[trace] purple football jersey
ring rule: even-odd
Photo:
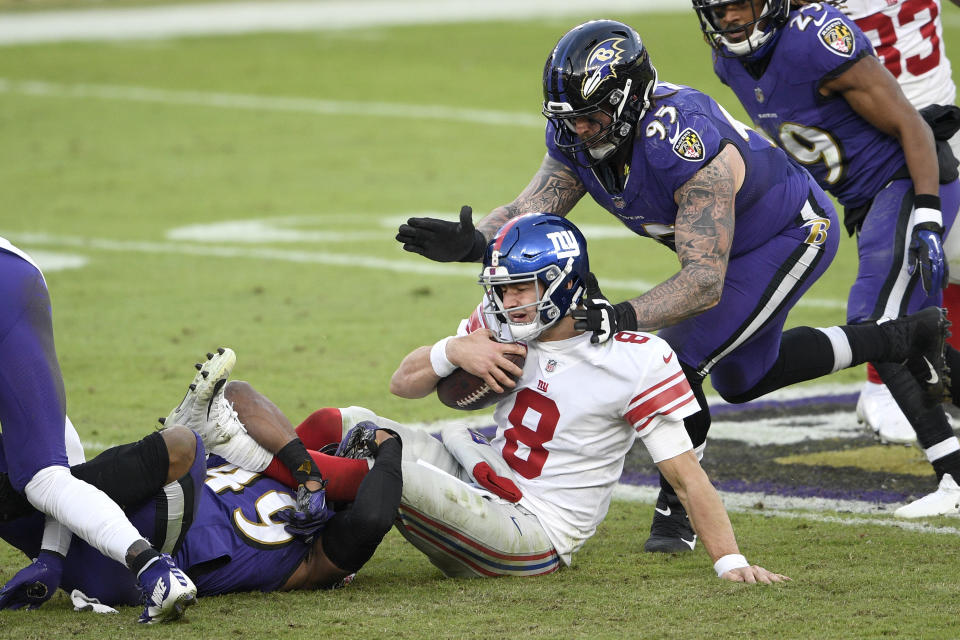
[[[714,69],[718,77],[733,90],[755,123],[798,161],[808,169],[820,185],[846,207],[857,207],[869,202],[906,163],[898,140],[883,133],[857,114],[840,95],[824,97],[817,90],[822,83],[840,74],[862,57],[875,55],[869,40],[851,19],[827,4],[811,4],[791,12],[762,75],[757,80],[749,73],[740,59],[723,57],[714,53]]]
[[[726,144],[733,144],[739,150],[746,166],[745,181],[736,197],[736,227],[731,256],[744,254],[762,245],[787,227],[793,225],[810,192],[809,177],[803,169],[791,161],[785,153],[748,127],[735,120],[709,96],[692,88],[660,82],[654,91],[654,104],[639,122],[629,165],[629,172],[622,192],[609,193],[593,170],[572,161],[556,148],[553,122],[547,124],[546,139],[549,155],[575,171],[591,196],[635,233],[651,237],[674,249],[673,238],[677,209],[673,193],[719,153]]]
[[[174,558],[179,567],[191,575],[201,596],[241,591],[273,591],[281,587],[306,556],[310,545],[286,532],[283,524],[272,519],[273,514],[295,504],[291,490],[281,483],[254,472],[243,470],[212,455],[208,460],[207,474],[198,512],[180,550]]]

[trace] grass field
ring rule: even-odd
[[[232,346],[240,357],[236,375],[263,390],[296,422],[318,406],[361,404],[404,422],[454,418],[437,400],[404,401],[388,395],[388,377],[408,350],[449,333],[478,299],[474,266],[433,264],[402,251],[392,237],[398,223],[413,213],[455,214],[464,203],[481,213],[512,199],[537,167],[544,151],[539,86],[543,60],[559,36],[586,14],[538,20],[103,43],[67,43],[6,47],[0,53],[0,178],[5,202],[0,233],[42,260],[52,295],[58,350],[67,385],[70,415],[91,453],[141,436],[179,400],[196,358],[217,345]],[[238,637],[604,637],[947,638],[960,636],[952,606],[960,560],[954,519],[935,520],[947,533],[890,527],[864,516],[853,526],[823,518],[772,518],[756,512],[732,515],[743,548],[753,560],[796,578],[792,584],[753,589],[718,582],[702,549],[683,557],[651,557],[640,549],[653,511],[650,505],[616,501],[598,535],[576,556],[574,568],[541,580],[448,581],[393,532],[351,588],[335,593],[238,595],[205,599],[184,623],[161,629],[137,629],[132,608],[115,617],[74,614],[62,594],[39,611],[0,614],[0,638]],[[583,202],[573,214],[590,239],[592,264],[609,296],[623,298],[654,284],[678,269],[673,253],[629,235],[594,204]],[[713,76],[693,12],[677,14],[609,15],[637,26],[663,79],[696,86],[719,98],[734,115],[743,111]],[[791,316],[791,324],[831,325],[844,321],[843,300],[855,274],[855,247],[846,239],[833,266]],[[0,583],[14,574],[24,559],[0,544]],[[955,8],[946,6],[948,50],[960,61],[960,28],[952,26]],[[860,381],[860,370],[827,378],[838,385]],[[24,4],[0,1],[0,9],[20,13]]]

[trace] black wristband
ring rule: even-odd
[[[298,484],[304,484],[308,479],[320,480],[320,475],[313,463],[312,459],[308,453],[302,441],[298,438],[295,438],[289,442],[276,454],[281,463],[290,470]]]
[[[935,209],[939,211],[941,210],[941,200],[938,195],[924,194],[917,194],[914,199],[914,208],[926,208]]]
[[[473,244],[468,252],[459,262],[477,262],[483,257],[488,243],[484,235],[480,231],[475,229],[474,234]]]
[[[612,306],[616,316],[617,330],[636,331],[638,325],[635,311],[632,305],[629,301],[625,301]]]

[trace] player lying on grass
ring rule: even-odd
[[[153,537],[158,531],[166,534],[165,546],[196,585],[199,596],[252,590],[269,591],[326,588],[342,585],[369,559],[394,520],[402,484],[400,473],[401,442],[386,431],[374,431],[372,448],[376,448],[375,461],[343,460],[364,468],[359,482],[351,482],[350,502],[327,507],[323,487],[310,494],[312,513],[300,512],[301,498],[291,488],[300,485],[288,470],[286,485],[253,470],[244,469],[215,455],[208,457],[199,437],[191,437],[192,449],[187,453],[182,446],[170,457],[179,461],[177,470],[189,469],[178,484],[185,488],[177,505],[170,505],[170,486],[165,487],[152,499],[127,508],[131,521],[143,532]],[[80,541],[74,541],[66,560],[62,587],[78,590],[109,605],[135,604],[140,596],[122,567]],[[229,403],[223,397],[224,383],[234,360],[233,353],[225,349],[202,367],[185,399],[175,411],[183,422],[205,423],[204,432],[215,431],[207,416],[222,423],[216,429],[243,429]],[[35,512],[0,523],[0,536],[29,555],[37,553],[41,520]],[[117,450],[109,450],[89,463],[118,458]],[[189,432],[179,425],[162,430],[161,434]],[[271,423],[278,433],[285,424]],[[286,440],[295,438],[291,428]],[[339,419],[335,431],[339,439]],[[213,406],[224,410],[207,411]]]

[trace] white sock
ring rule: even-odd
[[[256,442],[249,434],[244,431],[235,435],[225,443],[211,447],[210,452],[220,456],[241,468],[249,471],[260,472],[266,469],[273,459],[274,455]]]
[[[39,470],[25,486],[26,497],[34,507],[52,517],[102,553],[126,566],[126,553],[130,546],[143,537],[129,521],[119,506],[103,492],[91,485],[73,477],[67,467],[53,466]]]

